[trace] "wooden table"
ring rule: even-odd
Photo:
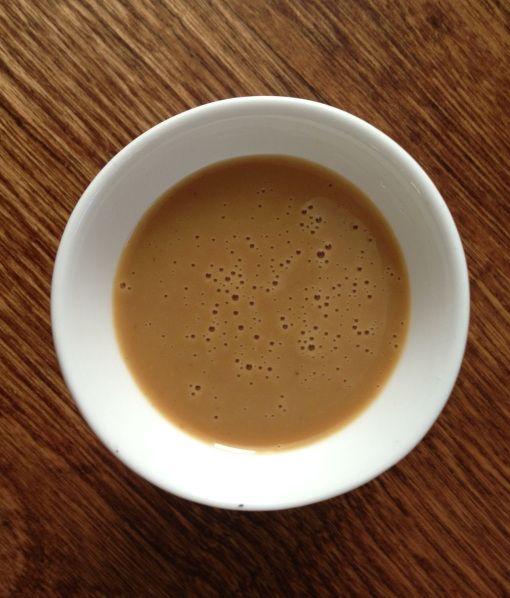
[[[171,2],[99,0],[4,0],[0,5],[1,112],[0,121],[1,390],[0,437],[0,596],[442,596],[509,596],[509,583],[509,307],[510,71],[510,5],[504,0],[380,2],[376,0],[345,1],[177,0]],[[68,217],[84,188],[101,167],[131,139],[165,118],[199,104],[226,97],[269,94],[309,98],[341,107],[371,122],[402,144],[428,171],[446,199],[464,240],[471,275],[472,315],[469,342],[461,374],[448,405],[429,435],[410,456],[380,478],[349,494],[314,506],[275,513],[226,512],[190,503],[160,491],[128,470],[98,442],[78,413],[60,375],[52,344],[49,311],[50,283],[56,248]]]

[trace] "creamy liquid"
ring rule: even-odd
[[[254,156],[217,163],[192,175],[164,194],[139,222],[122,255],[114,284],[113,302],[115,325],[122,353],[135,380],[152,403],[176,425],[207,442],[243,448],[273,449],[306,442],[340,428],[367,407],[379,392],[397,362],[404,341],[409,314],[409,288],[405,265],[396,239],[379,211],[362,192],[338,175],[315,164],[290,157]]]

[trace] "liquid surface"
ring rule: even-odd
[[[273,449],[303,443],[331,432],[355,417],[374,399],[396,364],[405,337],[409,312],[409,294],[406,270],[397,241],[380,213],[365,195],[343,178],[312,163],[288,157],[260,156],[226,161],[201,170],[168,191],[143,217],[122,254],[114,284],[113,303],[115,324],[120,346],[131,373],[150,401],[175,424],[205,441],[229,446],[258,449]]]

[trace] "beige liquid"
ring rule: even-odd
[[[272,449],[305,442],[333,431],[360,413],[376,396],[397,362],[405,336],[409,314],[409,289],[405,265],[397,241],[382,216],[367,197],[345,179],[312,163],[288,157],[258,156],[221,162],[199,171],[168,191],[144,216],[129,241],[120,260],[114,288],[114,319],[121,349],[134,378],[153,404],[174,423],[205,441],[243,448]]]

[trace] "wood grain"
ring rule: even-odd
[[[509,385],[510,262],[509,258],[510,184],[510,5],[504,0],[308,1],[176,0],[172,2],[103,0],[4,0],[0,5],[0,223],[1,389],[0,402],[0,596],[509,596],[510,527]],[[192,504],[162,492],[131,473],[101,446],[80,417],[62,381],[52,347],[49,313],[50,283],[55,252],[67,218],[90,179],[126,143],[152,125],[187,108],[220,98],[256,94],[289,95],[319,100],[346,109],[370,121],[401,143],[429,172],[446,199],[463,237],[471,275],[472,315],[469,342],[462,372],[446,409],[428,436],[408,458],[373,482],[345,496],[310,507],[275,513],[225,512]]]

